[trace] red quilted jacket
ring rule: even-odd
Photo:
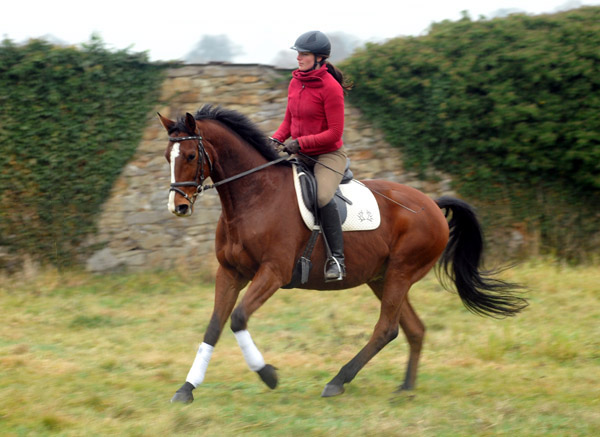
[[[286,112],[283,122],[272,136],[282,142],[291,137],[299,141],[302,152],[308,155],[317,155],[335,151],[342,147],[342,136],[344,124],[344,95],[342,87],[328,71],[325,64],[319,69],[306,72],[295,70],[288,89],[288,100]]]

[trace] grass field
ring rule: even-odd
[[[394,394],[403,377],[408,348],[402,334],[372,360],[338,398],[319,398],[324,385],[367,341],[378,314],[378,302],[366,288],[335,292],[280,290],[251,320],[249,329],[268,362],[279,368],[280,386],[272,392],[246,366],[233,335],[227,330],[217,345],[203,385],[194,391],[196,402],[187,406],[169,404],[170,398],[184,380],[211,314],[213,296],[212,285],[194,276],[180,272],[127,275],[91,276],[86,274],[46,272],[28,280],[0,277],[0,436],[79,435],[165,436],[169,435],[352,436],[453,436],[492,435],[531,436],[600,436],[600,269],[596,267],[568,267],[536,260],[506,271],[503,278],[528,285],[530,305],[520,316],[505,320],[485,319],[466,312],[457,296],[441,290],[433,274],[411,289],[412,302],[428,328],[416,391]]]

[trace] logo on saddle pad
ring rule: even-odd
[[[334,197],[337,203],[342,223],[342,231],[358,231],[373,230],[379,227],[381,219],[377,202],[372,192],[365,186],[350,179],[347,183],[341,183]],[[293,164],[294,184],[300,211],[305,224],[312,231],[315,223],[313,212],[315,208],[307,206],[305,198],[312,198],[312,202],[316,202],[316,193],[304,193],[306,196],[303,195],[303,190],[314,190],[314,176],[306,171]]]

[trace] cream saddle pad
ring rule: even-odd
[[[340,209],[340,216],[345,218],[342,227],[342,231],[360,231],[373,230],[379,227],[381,221],[379,207],[373,194],[365,185],[353,179],[347,183],[340,185],[341,194],[353,204],[349,204],[342,200],[340,206],[339,197],[337,200],[339,209],[346,208],[347,212],[345,215]],[[298,203],[303,220],[307,227],[313,231],[315,221],[313,214],[305,204],[302,194],[301,187],[300,178],[305,177],[312,177],[293,164],[294,184]]]

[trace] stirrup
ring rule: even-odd
[[[340,263],[336,258],[332,256],[326,260],[324,268],[324,274],[325,282],[330,282],[339,281],[344,279],[346,275],[345,267],[344,264]],[[337,273],[332,271],[328,273],[328,269],[334,266],[337,270]]]

